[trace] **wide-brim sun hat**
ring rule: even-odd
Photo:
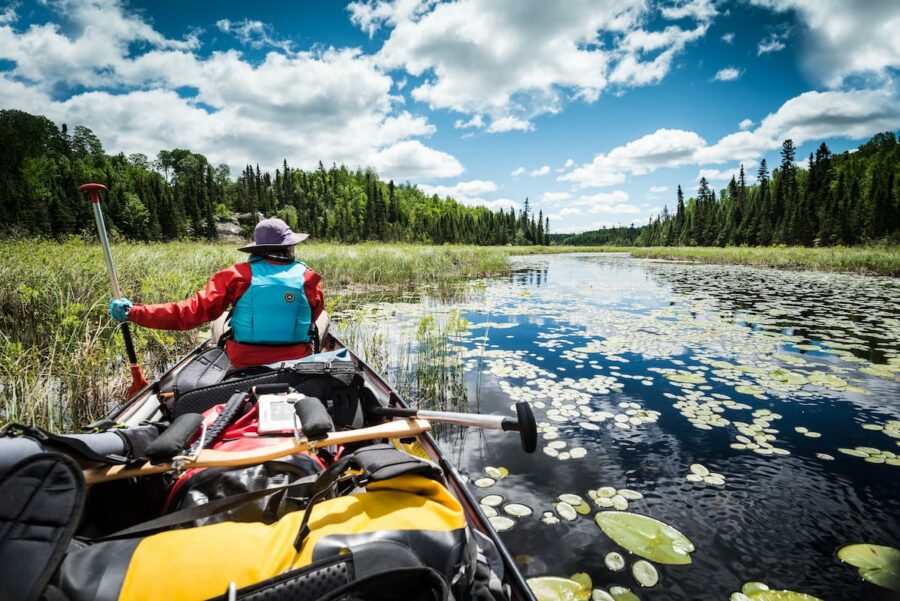
[[[260,221],[256,226],[254,232],[254,242],[237,249],[240,251],[247,252],[253,252],[257,250],[274,250],[281,249],[293,246],[309,237],[309,233],[294,233],[288,225],[282,220],[278,218],[271,218]]]

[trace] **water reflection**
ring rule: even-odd
[[[900,419],[900,284],[894,280],[840,275],[639,261],[620,256],[573,255],[520,258],[511,276],[480,282],[463,298],[438,300],[428,296],[411,303],[374,303],[366,307],[366,328],[385,328],[397,344],[412,333],[423,314],[443,319],[457,311],[468,319],[468,335],[459,336],[455,350],[465,366],[468,401],[484,412],[507,412],[515,400],[530,400],[542,426],[541,450],[531,457],[521,452],[517,438],[498,433],[447,429],[443,442],[461,468],[477,480],[486,466],[506,466],[511,474],[475,495],[497,494],[535,510],[502,535],[527,575],[589,573],[597,586],[625,585],[645,599],[725,599],[746,580],[761,580],[773,587],[806,592],[827,599],[889,599],[891,594],[861,581],[853,568],[841,565],[833,555],[840,546],[861,541],[900,547],[900,448],[890,421]],[[645,495],[627,508],[671,524],[689,536],[697,548],[691,566],[658,566],[662,580],[656,588],[641,590],[628,571],[612,573],[603,566],[603,555],[618,548],[597,527],[591,514],[549,526],[540,519],[560,493],[585,494],[602,486],[634,489]],[[722,486],[687,482],[690,464],[698,462],[727,477]],[[868,449],[853,457],[839,449]]]

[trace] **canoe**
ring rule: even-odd
[[[428,424],[418,420],[411,419],[389,422],[382,425],[405,423],[414,426],[419,422],[426,430],[414,433],[414,438],[404,437],[399,447],[407,453],[427,459],[440,467],[446,482],[446,488],[462,507],[468,527],[491,541],[502,564],[502,571],[498,571],[506,596],[511,600],[531,601],[535,598],[500,537],[481,510],[478,502],[467,487],[460,473],[441,450],[435,440],[427,430]],[[163,419],[159,406],[174,394],[169,392],[179,373],[200,356],[215,347],[212,337],[188,353],[155,380],[109,412],[105,419],[134,428],[145,422]],[[380,407],[410,407],[396,390],[379,374],[335,337],[326,331],[321,342],[321,352],[332,352],[343,348]],[[157,480],[162,481],[161,473],[168,470],[148,463],[144,467],[150,469],[145,477],[136,480],[146,483],[147,487],[162,487],[152,483]],[[89,486],[94,483],[91,474],[101,474],[100,482],[110,473],[104,465],[85,472]],[[104,484],[103,494],[117,490],[113,484]],[[344,431],[328,435],[352,435],[353,431]],[[324,439],[321,444],[332,444],[331,439]],[[291,438],[287,436],[285,444],[289,445]],[[212,451],[208,456],[213,457],[216,452]],[[218,452],[223,457],[229,454]]]

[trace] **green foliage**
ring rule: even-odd
[[[764,246],[781,244],[805,246],[855,245],[883,240],[900,241],[900,163],[900,146],[893,132],[877,134],[856,151],[833,155],[824,142],[808,158],[806,169],[797,168],[792,140],[785,140],[781,153],[781,165],[770,174],[765,160],[761,161],[754,185],[747,185],[744,169],[717,196],[702,177],[696,196],[685,202],[679,185],[675,215],[666,210],[643,227],[615,227],[569,236],[554,236],[554,242],[569,245],[671,246]]]
[[[548,224],[539,224],[527,205],[520,214],[462,205],[449,198],[429,197],[413,185],[381,181],[372,169],[352,171],[335,165],[326,170],[322,163],[312,172],[291,168],[285,160],[274,176],[248,164],[236,181],[231,181],[228,166],[211,166],[205,156],[183,149],[161,150],[153,162],[141,154],[106,156],[98,138],[87,127],[77,126],[71,139],[65,126],[60,129],[45,118],[18,111],[0,110],[0,236],[33,235],[59,238],[91,232],[90,204],[77,192],[77,186],[90,180],[106,184],[110,191],[103,208],[109,229],[128,239],[161,241],[185,238],[216,239],[215,217],[230,217],[233,212],[280,216],[295,229],[309,233],[317,240],[351,243],[368,241],[449,244],[504,245],[546,245]]]

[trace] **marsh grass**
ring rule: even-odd
[[[632,257],[724,264],[738,264],[796,270],[811,270],[893,276],[900,277],[900,246],[872,246],[868,247],[826,247],[820,248],[796,247],[592,247],[593,251],[612,252],[628,252]]]
[[[0,262],[0,425],[14,420],[57,430],[70,430],[101,417],[123,398],[130,381],[124,361],[124,345],[107,313],[110,286],[100,246],[75,239],[64,243],[0,241],[4,261]],[[431,294],[452,294],[459,280],[506,272],[512,248],[370,244],[359,245],[305,244],[298,248],[298,256],[322,275],[328,311],[338,311],[375,298],[394,298],[424,287]],[[112,250],[123,293],[136,302],[153,303],[184,299],[203,287],[212,273],[246,257],[232,245],[180,242],[164,244],[118,244]],[[131,328],[142,364],[149,378],[157,375],[209,335],[205,330],[178,332]]]

